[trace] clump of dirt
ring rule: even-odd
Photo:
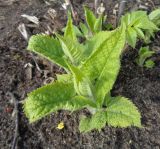
[[[18,148],[28,149],[29,148],[41,149],[52,148],[60,149],[67,148],[79,148],[96,149],[111,148],[126,149],[133,148],[137,149],[141,148],[150,149],[159,149],[160,145],[160,97],[159,91],[160,85],[160,64],[159,43],[160,37],[158,33],[157,36],[149,46],[153,49],[157,49],[157,52],[153,58],[156,64],[153,69],[139,68],[135,62],[140,44],[134,50],[129,48],[124,53],[122,57],[120,73],[112,91],[112,95],[122,95],[132,100],[141,112],[142,116],[142,122],[143,128],[139,129],[134,127],[122,129],[123,128],[114,128],[107,126],[100,132],[94,131],[82,135],[78,130],[79,116],[83,113],[88,113],[85,109],[79,112],[72,113],[65,111],[60,111],[44,118],[33,124],[29,124],[27,119],[24,114],[22,109],[22,105],[19,106],[19,129]],[[1,41],[0,46],[0,106],[0,148],[5,149],[11,148],[14,134],[15,124],[15,119],[13,115],[13,111],[14,107],[11,101],[11,98],[7,96],[7,91],[13,94],[17,100],[22,101],[26,96],[26,94],[43,85],[47,78],[55,78],[55,73],[63,73],[63,70],[59,69],[59,67],[52,65],[47,61],[40,58],[35,55],[32,56],[30,52],[26,51],[27,43],[18,31],[17,26],[21,23],[28,24],[29,22],[21,17],[21,14],[35,15],[39,18],[41,23],[40,26],[35,28],[27,27],[28,34],[30,35],[47,31],[46,30],[48,25],[57,30],[62,28],[66,22],[66,13],[62,8],[61,3],[52,3],[48,7],[43,0],[27,1],[14,0],[12,5],[7,5],[0,10],[1,14],[0,16],[1,21],[0,28],[1,33],[0,38]],[[75,10],[79,13],[79,19],[83,19],[82,4],[85,4],[93,8],[93,2],[85,0],[77,0],[73,2]],[[115,22],[115,17],[111,8],[115,9],[116,7],[117,1],[108,1],[106,4],[106,8],[109,15],[109,20]],[[49,8],[55,9],[58,12],[60,12],[55,20],[57,23],[47,20],[44,16]],[[160,5],[159,0],[150,1],[150,0],[143,2],[157,6]],[[57,130],[57,124],[62,121],[66,124],[63,130]],[[31,64],[31,78],[27,78],[28,73],[26,68],[26,64]],[[42,71],[41,73],[37,68],[36,64],[37,63]]]

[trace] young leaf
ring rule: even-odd
[[[57,34],[56,35],[58,38],[61,44],[63,52],[65,53],[65,57],[66,55],[67,57],[70,61],[72,63],[76,65],[78,65],[80,62],[82,57],[83,49],[83,45],[77,42],[72,40],[73,39],[67,38],[65,38]]]
[[[66,39],[69,39],[73,41],[73,42],[77,42],[77,40],[75,32],[74,27],[72,23],[72,21],[71,14],[68,15],[68,20],[64,35],[65,40]]]
[[[153,11],[149,14],[149,19],[152,20],[158,19],[160,16],[160,8],[157,9]]]
[[[55,39],[47,35],[43,35],[39,34],[40,35],[35,35],[30,38],[28,47],[27,49],[36,53],[44,57],[61,66],[62,66],[62,67],[67,69],[67,66],[63,58],[64,54],[60,45],[59,41],[58,41]]]
[[[143,32],[147,32],[150,39],[150,32],[151,34],[151,35],[156,31],[158,30],[157,26],[150,20],[146,12],[144,11],[136,11],[134,12],[129,13],[131,14],[126,14],[126,15],[122,17],[122,21],[120,22],[125,23],[125,24],[127,28],[127,40],[132,47],[135,47],[135,43],[137,36],[145,40],[146,41],[145,37],[144,36]]]
[[[80,23],[80,28],[83,34],[87,39],[88,37],[89,31],[87,27],[84,23]]]
[[[96,18],[92,11],[90,10],[86,7],[84,7],[85,12],[85,16],[87,24],[92,33],[94,33],[94,27],[96,20]]]
[[[150,47],[141,47],[138,54],[139,55],[137,59],[136,60],[137,64],[141,67],[143,67],[144,64],[147,58],[151,57],[155,52],[154,51],[150,51],[149,48]]]
[[[125,98],[120,96],[118,97],[112,98],[109,103],[107,107],[106,113],[107,117],[107,121],[108,125],[110,125],[116,127],[123,127],[134,126],[141,127],[141,117],[139,111],[138,112],[137,108],[132,102]]]
[[[114,83],[118,74],[120,66],[120,55],[124,46],[125,42],[125,28],[124,26],[119,29],[114,31],[109,37],[110,38],[106,37],[106,40],[103,41],[95,51],[94,49],[95,52],[91,54],[91,55],[82,66],[82,70],[91,80],[94,85],[95,83],[96,92],[97,104],[99,104],[99,106],[102,106],[104,98],[107,92],[108,92],[111,90]],[[114,64],[113,62],[114,60]]]
[[[145,38],[145,36],[142,30],[137,27],[134,27],[134,29],[137,33],[136,37],[138,35],[140,38],[144,40]]]
[[[102,30],[102,25],[103,21],[102,23],[103,19],[103,14],[101,14],[97,20],[96,18],[96,21],[94,25],[94,32],[98,33],[99,32]]]
[[[136,30],[135,32],[134,28],[128,27],[126,37],[128,44],[134,48],[135,48],[136,44],[137,36]]]
[[[83,35],[84,37],[83,32],[81,32],[79,28],[77,26],[73,25],[74,32],[77,37],[83,37]],[[63,32],[67,31],[66,30],[66,27],[62,29]]]
[[[148,16],[142,19],[144,20],[140,22],[135,25],[136,27],[146,30],[150,30],[157,31],[158,29],[156,25],[152,22],[149,20]]]
[[[72,26],[74,27],[74,31],[76,35],[76,36],[81,37],[83,37],[83,34],[77,26]]]
[[[85,44],[84,56],[87,58],[92,54],[99,48],[102,43],[108,39],[113,35],[115,31],[102,31],[96,34],[92,37],[87,40]]]
[[[153,11],[149,14],[149,19],[158,26],[160,26],[160,8],[157,9]]]
[[[83,72],[80,71],[80,69],[68,63],[68,66],[70,70],[74,77],[74,85],[75,89],[78,94],[86,97],[91,97],[89,98],[94,99],[93,90],[93,89],[92,85],[90,81],[83,73]]]
[[[104,126],[105,128],[106,122],[106,113],[103,111],[99,111],[97,112],[89,118],[82,117],[80,121],[79,128],[80,132],[88,132],[94,129],[98,129],[100,131]]]
[[[128,26],[133,27],[137,27],[139,28],[148,30],[153,29],[153,30],[157,29],[156,25],[150,21],[146,11],[134,11],[136,12],[131,12],[130,16],[130,20]]]
[[[73,64],[78,64],[80,61],[80,59],[82,55],[83,50],[82,46],[78,41],[76,37],[75,31],[74,27],[72,23],[71,15],[69,15],[67,25],[65,29],[64,37],[61,36],[57,34],[56,35],[58,38],[61,44],[62,48],[62,49],[65,54],[70,60]]]
[[[146,61],[144,66],[147,68],[153,68],[155,65],[154,61],[150,60],[148,60]]]

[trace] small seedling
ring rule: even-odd
[[[160,27],[160,8],[158,9],[157,9],[153,11],[148,15],[150,20],[158,27]],[[143,40],[147,43],[150,43],[152,41],[150,40],[152,36],[154,39],[155,35],[153,30],[148,30],[147,32],[146,30],[145,36],[145,40]]]
[[[145,66],[147,68],[153,68],[155,65],[154,61],[150,60],[149,60],[145,61],[144,67]]]
[[[157,9],[153,11],[149,14],[149,18],[153,23],[159,27],[160,27],[160,8]]]
[[[137,11],[129,13],[122,17],[122,23],[125,23],[127,27],[126,36],[127,43],[132,47],[135,48],[136,44],[138,38],[142,39],[146,42],[149,41],[150,37],[154,35],[154,31],[155,32],[159,30],[157,24],[155,24],[154,18],[152,13],[150,14],[150,18],[147,14],[147,12],[143,11]],[[158,10],[157,10],[158,12],[160,11]]]
[[[149,47],[141,47],[138,53],[138,59],[137,57],[136,62],[140,67],[144,67],[145,66],[147,68],[153,68],[155,64],[151,59],[148,59],[152,56],[154,56],[152,55],[156,52],[149,50]]]

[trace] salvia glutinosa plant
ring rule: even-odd
[[[86,23],[81,23],[77,27],[73,25],[71,15],[68,15],[68,21],[64,31],[64,35],[57,34],[56,32],[55,37],[41,34],[35,35],[32,36],[29,41],[28,50],[32,51],[38,54],[63,68],[66,73],[61,75],[57,74],[57,80],[51,83],[37,89],[28,94],[28,95],[24,102],[24,111],[30,122],[34,122],[51,113],[62,109],[72,111],[74,111],[86,108],[91,112],[91,116],[87,117],[85,115],[81,116],[80,121],[79,128],[81,132],[87,132],[96,129],[100,130],[107,125],[118,127],[125,127],[132,126],[141,127],[141,116],[136,106],[132,102],[131,100],[125,97],[121,96],[112,97],[110,93],[115,82],[120,69],[120,58],[126,42],[134,48],[138,37],[139,38],[145,39],[145,34],[152,34],[159,29],[158,28],[156,23],[160,24],[155,18],[155,14],[148,16],[146,12],[142,11],[131,12],[122,17],[119,27],[111,31],[102,31],[103,16],[96,17],[88,8],[85,8],[85,13]],[[83,42],[79,42],[79,36],[84,37]]]

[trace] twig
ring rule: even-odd
[[[31,52],[30,54],[36,66],[37,70],[41,73],[43,72],[40,68],[37,62],[36,61],[36,60],[33,54]]]
[[[26,41],[28,42],[29,36],[24,23],[23,23],[19,25],[18,28],[18,29]],[[30,53],[32,58],[34,61],[36,65],[36,67],[41,74],[42,72],[42,71],[36,61],[33,54],[31,53]]]
[[[97,14],[98,4],[99,4],[99,0],[94,0],[94,2],[95,14]]]
[[[24,67],[26,70],[26,76],[27,80],[31,80],[32,78],[32,71],[33,65],[31,63],[27,63],[27,65],[26,63]]]
[[[31,16],[26,14],[22,14],[24,15],[20,15],[24,18],[25,18],[31,22],[37,25],[39,25],[39,19],[35,16]]]
[[[74,20],[77,24],[78,17],[78,14],[77,13],[74,9],[72,2],[69,0],[65,0],[66,5],[67,7],[67,11],[70,10],[72,14]]]
[[[24,23],[20,24],[20,26],[19,24],[18,29],[26,41],[28,41],[29,36]]]
[[[130,11],[131,12],[135,11],[139,9],[141,5],[141,0],[136,0],[136,4],[134,4]]]
[[[116,20],[116,25],[118,25],[120,20],[120,18],[124,11],[127,1],[128,0],[120,0],[119,8],[117,22]]]
[[[150,2],[154,9],[156,8],[156,7],[153,1],[151,0],[147,0]]]
[[[12,100],[14,104],[14,108],[15,120],[15,130],[14,137],[11,149],[16,149],[17,145],[17,141],[19,136],[19,118],[18,105],[18,101],[13,94],[14,93],[8,92],[5,94],[11,97],[9,98],[13,99]]]

